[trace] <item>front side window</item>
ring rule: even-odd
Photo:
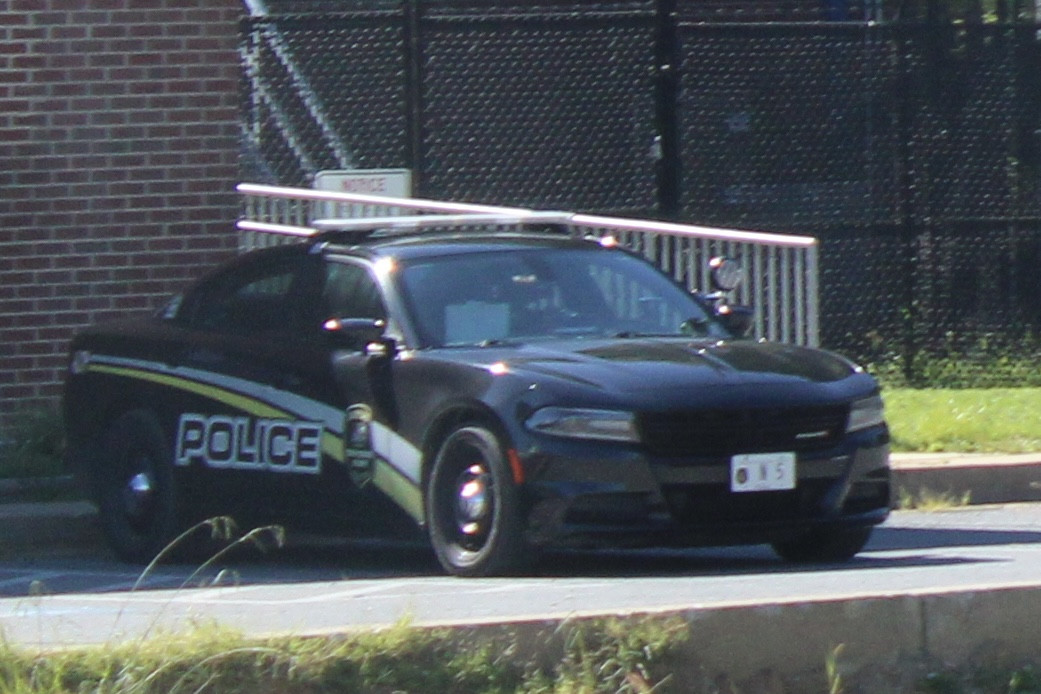
[[[468,345],[513,340],[654,335],[659,336],[699,335],[727,337],[725,330],[709,317],[705,309],[680,288],[648,264],[625,253],[598,249],[565,249],[527,248],[427,258],[404,266],[401,277],[403,292],[424,343],[441,346]]]
[[[360,265],[343,262],[331,262],[326,265],[326,275],[322,295],[322,302],[326,315],[322,318],[386,318],[386,312],[379,287],[367,269]]]

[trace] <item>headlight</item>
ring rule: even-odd
[[[590,439],[615,441],[636,442],[639,438],[633,414],[628,412],[606,410],[571,408],[546,407],[537,411],[526,420],[526,425],[530,430],[540,433],[569,438]]]
[[[866,398],[852,402],[847,428],[847,432],[852,432],[879,425],[884,424],[884,408],[881,396],[877,394]]]

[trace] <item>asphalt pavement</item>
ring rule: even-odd
[[[1024,454],[1002,455],[952,453],[902,453],[892,455],[894,508],[902,497],[918,500],[927,498],[947,500],[951,503],[994,504],[1041,501],[1041,452]],[[70,498],[74,483],[70,477],[51,480],[23,482],[0,479],[0,553],[59,546],[79,546],[100,541],[95,508],[90,502],[79,500],[47,501],[27,501],[28,498]]]

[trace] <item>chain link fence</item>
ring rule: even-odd
[[[821,342],[863,362],[891,379],[936,385],[1041,384],[1041,197],[1041,27],[1028,23],[810,21],[796,22],[733,21],[734,15],[691,0],[588,2],[561,0],[519,4],[466,0],[361,1],[269,0],[269,14],[248,18],[243,25],[243,179],[306,187],[324,169],[409,168],[418,197],[669,219],[739,229],[815,235],[820,239]]]

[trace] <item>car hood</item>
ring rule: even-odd
[[[733,396],[764,396],[773,391],[787,399],[802,393],[818,398],[825,392],[832,391],[837,400],[849,398],[849,389],[841,385],[851,378],[864,379],[864,391],[873,389],[873,381],[850,361],[827,351],[786,344],[745,340],[723,341],[695,341],[680,338],[656,339],[627,338],[595,341],[581,340],[531,343],[507,347],[490,347],[469,353],[475,364],[485,368],[499,361],[514,375],[537,382],[555,381],[579,388],[627,396],[640,395],[661,403],[677,397],[688,399],[691,389],[724,391]]]

